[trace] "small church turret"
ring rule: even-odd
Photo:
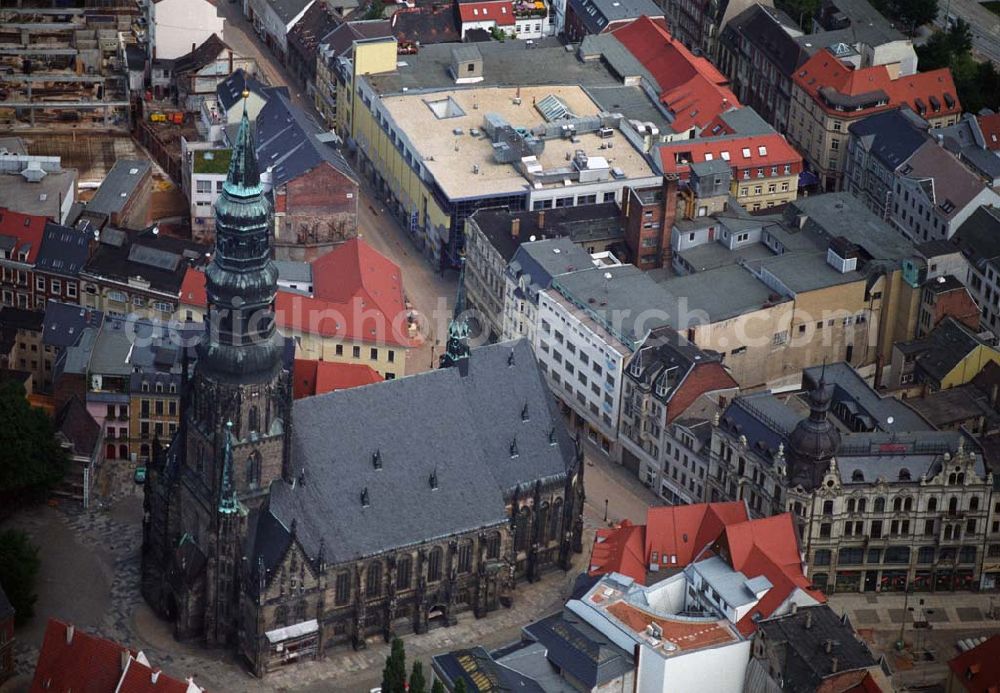
[[[840,433],[833,422],[829,420],[829,411],[833,396],[833,384],[826,382],[824,366],[819,380],[809,393],[810,415],[806,418],[801,420],[789,436],[787,453],[789,482],[791,487],[802,486],[807,492],[819,486],[839,448],[841,438]]]
[[[440,368],[457,367],[464,373],[468,366],[468,360],[470,355],[469,340],[470,330],[465,312],[466,308],[464,283],[465,273],[465,265],[463,258],[459,278],[458,290],[452,318],[449,324],[445,353],[440,356]]]

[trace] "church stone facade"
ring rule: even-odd
[[[281,665],[321,657],[335,646],[365,647],[366,640],[450,625],[463,610],[481,617],[514,598],[517,584],[555,568],[569,569],[572,553],[582,551],[583,463],[579,445],[570,437],[550,397],[528,344],[522,340],[469,350],[467,326],[457,316],[449,330],[448,349],[441,370],[292,402],[290,376],[282,365],[283,344],[272,315],[278,275],[271,260],[267,224],[270,211],[261,189],[249,123],[244,115],[223,192],[216,205],[216,251],[207,272],[208,324],[182,403],[181,424],[169,448],[156,450],[146,479],[141,591],[150,605],[173,624],[176,638],[236,649],[259,677]]]

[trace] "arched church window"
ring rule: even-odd
[[[563,500],[560,498],[556,498],[553,503],[552,509],[550,513],[549,522],[549,538],[557,540],[560,538],[560,533],[563,510]]]
[[[527,551],[529,544],[529,533],[531,521],[531,517],[530,510],[525,506],[519,510],[515,532],[514,546],[516,551]]]
[[[550,512],[550,506],[547,501],[542,503],[536,518],[538,533],[537,539],[540,544],[544,545],[547,539],[546,535],[549,528],[548,524],[548,520]]]
[[[254,451],[248,458],[246,464],[246,485],[251,489],[255,489],[260,485],[261,469],[261,457],[259,451]]]
[[[380,596],[382,589],[382,563],[374,560],[368,567],[366,578],[366,585],[365,596],[369,598]]]
[[[255,433],[259,431],[259,414],[257,406],[251,406],[248,411],[248,425],[247,429],[248,433]]]
[[[500,551],[501,537],[499,532],[492,532],[487,539],[487,559],[495,559],[499,558]]]
[[[427,580],[430,582],[434,582],[440,580],[441,576],[441,568],[443,553],[441,547],[435,547],[430,552],[428,560],[428,567]]]

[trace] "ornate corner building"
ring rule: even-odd
[[[209,307],[205,332],[190,379],[185,368],[180,425],[168,448],[155,450],[146,479],[141,589],[147,602],[174,626],[175,638],[235,648],[258,677],[286,663],[321,657],[338,644],[364,648],[366,638],[416,632],[453,623],[463,610],[481,617],[512,599],[519,581],[536,579],[549,568],[569,569],[572,553],[582,551],[583,466],[581,449],[566,430],[525,340],[469,350],[459,299],[441,368],[420,375],[294,401],[273,312],[278,276],[270,257],[267,202],[262,193],[249,121],[244,114],[223,191],[216,204],[216,250],[206,274]]]

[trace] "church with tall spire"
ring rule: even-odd
[[[583,464],[580,443],[572,438],[553,403],[529,344],[523,340],[471,349],[460,292],[440,368],[409,377],[293,401],[283,338],[277,330],[274,309],[278,275],[271,256],[270,201],[260,181],[252,127],[245,112],[233,145],[227,178],[216,204],[216,246],[206,273],[208,310],[193,369],[185,367],[179,427],[169,445],[155,447],[144,490],[142,593],[155,612],[172,623],[175,638],[234,649],[258,677],[288,663],[328,656],[339,647],[363,648],[372,635],[385,638],[452,624],[463,610],[482,618],[515,595],[518,583],[554,568],[570,569],[573,554],[582,552]]]

